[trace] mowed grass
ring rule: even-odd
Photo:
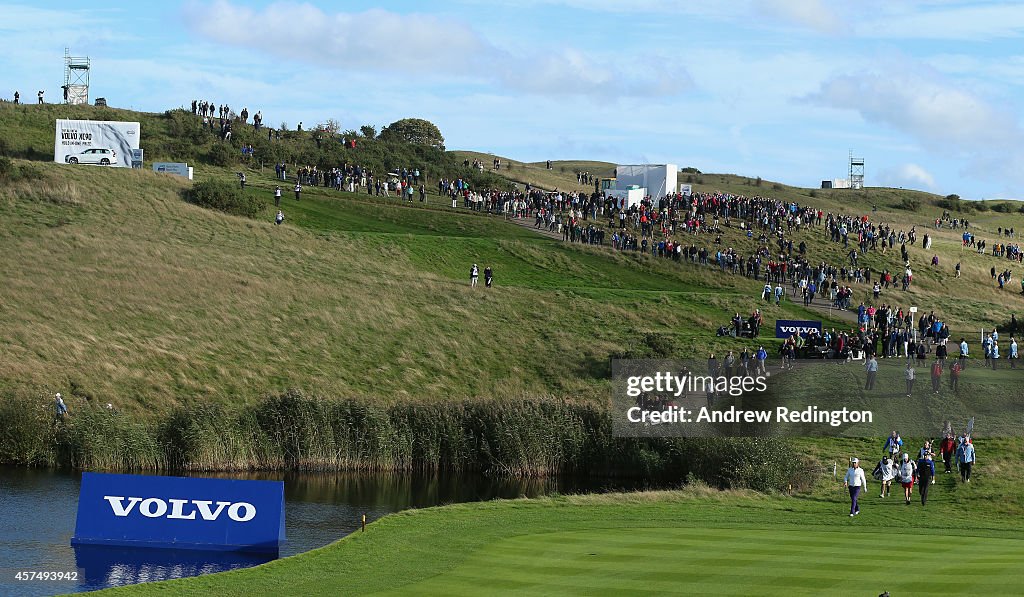
[[[606,594],[665,593],[723,595],[876,595],[887,589],[894,595],[1019,595],[1019,578],[1024,572],[1024,549],[1019,518],[999,518],[981,508],[965,509],[949,499],[951,479],[941,477],[927,507],[904,505],[899,498],[879,499],[875,483],[862,499],[862,514],[850,519],[845,491],[839,488],[810,499],[759,495],[747,492],[717,492],[692,486],[679,491],[546,498],[448,506],[391,515],[328,547],[252,569],[190,579],[110,590],[110,595],[246,595],[254,591],[287,595],[369,594],[440,595],[543,594]]]

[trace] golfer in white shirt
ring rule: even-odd
[[[844,480],[844,484],[849,490],[851,501],[851,507],[850,518],[859,514],[858,496],[862,489],[866,491],[867,484],[865,475],[863,469],[859,467],[859,460],[856,458],[851,458],[851,464],[846,473]]]

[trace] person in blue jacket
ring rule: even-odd
[[[919,492],[922,506],[926,505],[929,488],[933,481],[935,474],[935,469],[933,459],[931,452],[926,452],[923,457],[917,461],[917,467],[919,483]]]
[[[897,457],[901,451],[903,441],[897,431],[893,430],[884,445],[883,449],[884,453],[892,457],[894,461],[897,460]]]
[[[976,458],[975,449],[968,436],[963,436],[957,450],[957,461],[961,476],[963,482],[969,483],[974,463]]]

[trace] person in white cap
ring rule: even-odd
[[[905,502],[908,506],[911,502],[911,497],[914,483],[917,477],[916,462],[911,460],[908,453],[902,453],[902,460],[898,470],[898,476],[905,493]]]
[[[862,468],[859,467],[859,461],[856,457],[851,459],[850,466],[847,471],[844,480],[844,486],[848,488],[851,500],[851,505],[850,518],[859,513],[858,497],[862,489],[866,491],[867,486],[866,477]]]
[[[62,418],[69,413],[66,405],[64,402],[60,393],[56,393],[55,398],[55,404],[56,414],[58,418]]]

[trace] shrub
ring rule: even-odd
[[[809,191],[808,196],[812,198],[816,198],[818,195],[817,191],[812,189],[812,190]]]
[[[8,158],[4,156],[0,156],[0,180],[11,180],[17,173],[14,163]]]
[[[237,156],[232,146],[225,143],[216,143],[211,148],[208,154],[209,161],[214,165],[224,167],[229,166],[237,162]]]
[[[1012,213],[1012,206],[1007,203],[997,203],[992,206],[992,210],[996,212],[1003,213]]]
[[[916,211],[920,209],[921,203],[920,199],[912,197],[905,197],[895,206],[899,209],[910,211]]]
[[[937,202],[937,205],[941,208],[952,211],[961,211],[963,206],[959,195],[955,194],[950,194]]]
[[[772,189],[776,191],[780,191],[784,189],[783,188],[781,184],[775,183],[772,185]]]
[[[986,212],[990,210],[990,205],[983,201],[978,201],[973,203],[975,209],[980,212]]]
[[[263,202],[251,195],[245,193],[233,184],[222,181],[205,181],[194,184],[191,189],[185,190],[185,199],[189,202],[199,206],[241,216],[253,218],[258,216],[264,208]]]

